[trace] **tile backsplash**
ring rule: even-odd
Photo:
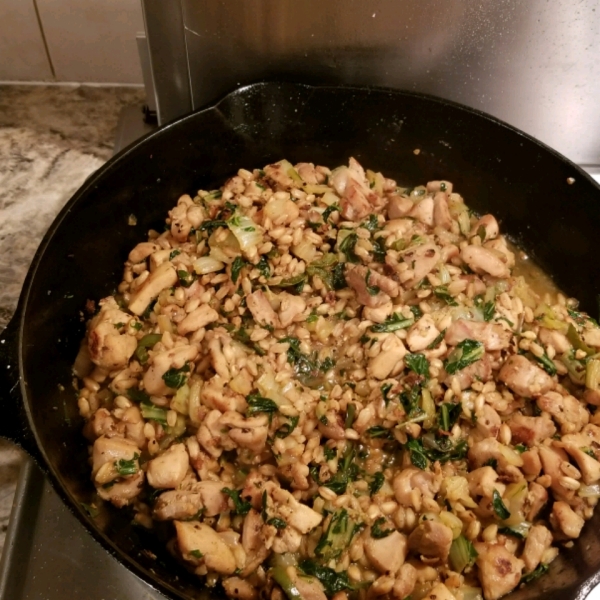
[[[142,76],[135,38],[137,32],[143,31],[141,0],[0,0],[0,81],[44,81],[137,84],[142,83]]]

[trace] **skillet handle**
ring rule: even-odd
[[[44,463],[28,423],[21,392],[18,355],[18,344],[19,318],[16,313],[0,336],[0,436],[8,439],[23,448],[40,466]]]

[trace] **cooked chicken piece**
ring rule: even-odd
[[[97,486],[97,494],[104,500],[109,501],[118,508],[122,508],[128,505],[142,490],[144,482],[144,475],[143,471],[139,471],[135,474],[124,478],[115,482],[111,482],[110,487],[101,486]]]
[[[287,523],[303,534],[306,534],[320,524],[323,519],[323,516],[306,505],[297,501],[292,494],[281,488],[275,487],[271,493],[275,506],[276,510]]]
[[[247,555],[250,555],[259,549],[264,542],[261,532],[264,522],[260,514],[257,510],[251,509],[245,517],[242,530],[242,545]]]
[[[377,539],[369,536],[364,543],[364,549],[367,557],[375,569],[381,573],[388,573],[392,575],[396,574],[405,561],[408,550],[406,536],[394,530],[392,533],[381,539]]]
[[[115,463],[120,460],[127,461],[134,459],[135,455],[139,453],[139,449],[135,443],[123,438],[115,437],[109,438],[102,436],[96,439],[93,446],[92,461],[93,461],[92,474],[94,478],[102,466],[108,463]]]
[[[293,221],[298,218],[300,211],[295,202],[289,198],[277,198],[273,195],[270,200],[265,205],[263,210],[265,217],[269,217],[275,225],[288,225]]]
[[[334,411],[328,411],[325,415],[325,423],[320,419],[318,423],[318,429],[322,436],[327,439],[340,440],[345,440],[345,432],[344,419],[342,415]]]
[[[600,328],[595,327],[588,329],[584,329],[581,334],[583,341],[588,345],[596,348],[600,348]]]
[[[202,404],[206,407],[217,410],[223,413],[230,411],[236,411],[243,412],[246,410],[247,404],[245,397],[232,389],[232,382],[218,375],[216,375],[203,383],[201,394]]]
[[[574,397],[568,394],[562,395],[557,392],[553,392],[549,391],[537,399],[537,404],[540,409],[549,413],[560,425],[562,434],[578,433],[589,421],[589,413],[581,403]]]
[[[507,278],[510,274],[509,268],[501,257],[502,255],[496,251],[480,246],[470,245],[463,248],[461,255],[462,260],[470,267],[472,271],[478,274],[487,274],[497,278]]]
[[[394,375],[398,374],[403,367],[402,359],[406,354],[406,350],[401,340],[393,334],[389,334],[386,338],[381,347],[381,351],[376,357],[369,359],[368,372],[373,378],[382,380]]]
[[[198,330],[204,327],[210,323],[218,320],[219,316],[217,312],[207,304],[203,304],[188,314],[177,326],[177,331],[181,336]]]
[[[398,219],[406,216],[413,207],[413,202],[408,197],[397,194],[390,196],[388,206],[388,219],[391,220]]]
[[[288,189],[294,186],[294,181],[287,171],[286,167],[290,167],[285,163],[278,162],[273,164],[265,166],[264,169],[265,175],[283,189]]]
[[[415,219],[431,228],[434,224],[434,199],[430,195],[415,203],[408,216],[415,218]]]
[[[522,555],[522,558],[525,564],[525,571],[530,572],[536,569],[540,562],[545,551],[551,546],[553,539],[552,533],[543,525],[534,525],[530,530],[527,537]]]
[[[239,577],[230,577],[223,580],[222,583],[224,589],[228,597],[238,600],[257,600],[258,596],[257,590],[246,580]]]
[[[164,380],[164,376],[170,368],[181,369],[187,363],[195,360],[198,354],[198,347],[195,345],[182,345],[169,350],[161,352],[150,358],[148,370],[144,374],[143,378],[144,388],[148,394],[158,396],[172,393]]]
[[[152,487],[160,489],[171,488],[175,488],[181,483],[185,476],[189,467],[189,456],[187,452],[185,444],[179,443],[171,446],[164,452],[147,463],[147,474],[148,482]]]
[[[486,351],[492,351],[501,350],[509,346],[512,332],[506,330],[498,323],[471,321],[463,319],[458,319],[451,324],[448,328],[444,338],[447,344],[454,346],[467,339],[472,339],[482,342]]]
[[[391,297],[396,297],[399,292],[399,287],[397,283],[391,279],[380,274],[369,270],[366,266],[346,263],[345,277],[348,284],[356,292],[357,300],[360,304],[373,308],[384,305],[389,302]]]
[[[452,220],[448,206],[447,194],[444,192],[436,192],[434,198],[433,220],[436,227],[440,227],[447,230],[450,230],[452,225]]]
[[[484,466],[465,474],[469,484],[469,492],[472,497],[480,496],[487,497],[492,497],[493,492],[496,487],[496,482],[499,476],[491,466]]]
[[[267,481],[259,471],[253,468],[247,475],[244,483],[244,487],[241,493],[241,497],[249,501],[255,510],[261,510],[262,506],[262,496],[267,487],[266,485]]]
[[[400,471],[393,480],[393,489],[396,500],[402,505],[407,507],[414,506],[414,500],[413,491],[417,491],[419,495],[432,499],[439,490],[441,483],[441,478],[436,477],[433,473],[410,467]]]
[[[359,221],[368,216],[372,209],[372,206],[368,199],[368,192],[363,185],[357,182],[353,178],[348,178],[343,197],[340,200],[341,214],[344,219],[351,221]]]
[[[556,427],[548,415],[544,414],[540,417],[532,417],[519,414],[515,414],[506,422],[511,430],[513,444],[521,443],[531,447],[538,444],[545,439],[553,436],[556,432]]]
[[[409,249],[402,254],[403,262],[407,263],[413,272],[413,278],[409,281],[405,282],[405,287],[410,288],[418,284],[433,270],[440,260],[440,251],[439,247],[432,243],[425,243]]]
[[[422,600],[456,600],[455,597],[443,583],[439,583],[433,586],[428,594],[422,597]]]
[[[254,319],[258,324],[275,328],[279,327],[279,320],[276,314],[264,292],[261,290],[257,290],[246,296],[246,303]]]
[[[497,438],[502,422],[500,417],[494,408],[493,408],[488,404],[484,404],[480,410],[475,413],[477,419],[476,424],[476,431],[484,438]]]
[[[153,242],[142,242],[137,244],[133,250],[129,253],[128,258],[129,261],[134,264],[138,263],[144,260],[149,256],[156,251],[160,250],[161,246]]]
[[[514,450],[509,447],[502,444],[497,440],[493,438],[488,438],[473,444],[468,453],[469,460],[476,468],[484,466],[491,459],[497,461],[498,468],[502,471],[506,469],[510,466],[517,467],[522,467],[523,463],[521,456]]]
[[[522,470],[528,480],[536,479],[539,475],[542,467],[538,449],[534,447],[522,453],[521,456],[523,460],[523,465]]]
[[[309,163],[301,162],[294,166],[296,170],[305,183],[315,185],[319,183],[315,169],[314,163]]]
[[[458,381],[459,385],[462,390],[469,388],[474,381],[486,382],[492,380],[492,359],[489,354],[484,354],[482,358],[478,360],[452,375],[447,375],[444,380],[444,381],[449,387],[455,377]]]
[[[176,529],[178,546],[184,560],[198,565],[202,560],[208,569],[224,575],[232,575],[237,567],[234,555],[226,543],[216,531],[206,524],[195,521],[173,521]],[[193,555],[200,553],[201,559]]]
[[[554,388],[555,384],[554,380],[542,369],[535,365],[524,356],[520,355],[512,355],[506,360],[499,373],[498,377],[503,382],[514,392],[523,397],[537,397],[545,393]]]
[[[278,532],[277,536],[272,538],[272,550],[277,554],[294,553],[298,551],[302,543],[302,533],[293,527],[285,527],[284,529]],[[269,538],[266,536],[266,544],[269,545]],[[268,532],[269,527],[265,528]]]
[[[590,456],[584,451],[580,445],[566,440],[569,436],[565,436],[562,440],[564,447],[567,452],[576,462],[581,473],[583,482],[587,485],[597,483],[600,479],[600,462],[594,457]]]
[[[562,482],[565,474],[561,467],[563,463],[568,462],[568,457],[565,451],[556,447],[542,446],[539,447],[539,452],[542,465],[545,474],[550,476],[551,480],[551,487],[557,498],[568,499],[572,498],[574,494],[573,490],[564,487]]]
[[[219,423],[224,427],[230,427],[228,434],[229,438],[242,448],[247,448],[257,453],[261,451],[264,447],[268,436],[268,418],[264,413],[259,416],[246,418],[234,411],[228,411],[219,419]]]
[[[394,583],[393,592],[393,596],[398,600],[404,600],[413,592],[417,579],[417,571],[414,566],[408,563],[404,563],[401,567]]]
[[[444,524],[437,522],[428,520],[420,523],[417,528],[412,531],[408,538],[408,546],[410,550],[420,555],[430,558],[437,558],[444,562],[448,557],[453,537],[452,530]]]
[[[561,533],[568,538],[574,539],[578,538],[585,522],[577,513],[575,513],[567,503],[563,501],[556,501],[553,506],[550,518],[550,522],[553,528]]]
[[[192,198],[186,194],[180,197],[176,207],[169,211],[169,216],[171,220],[171,234],[176,241],[183,242],[187,241],[189,235],[192,227],[200,225],[204,217],[202,207],[194,205]],[[188,212],[191,212],[192,219],[188,218]],[[193,218],[194,215],[198,218]]]
[[[561,354],[570,350],[571,344],[565,334],[558,331],[541,327],[538,333],[538,337],[541,343],[545,346],[551,346],[555,350],[557,354]]]
[[[367,306],[364,307],[362,315],[364,320],[369,320],[375,323],[382,323],[392,314],[393,310],[393,304],[391,300],[377,307],[371,308]]]
[[[178,280],[178,276],[175,268],[171,262],[164,262],[154,270],[144,282],[131,297],[128,308],[133,313],[138,316],[142,315],[152,300],[156,298],[162,290],[174,286]]]
[[[159,521],[170,520],[184,520],[195,516],[203,507],[203,505],[200,493],[196,492],[177,490],[172,490],[161,493],[156,500],[153,510],[153,517]]]
[[[115,421],[108,410],[104,408],[99,408],[92,416],[86,427],[86,435],[91,441],[103,435],[109,437],[113,437],[116,433],[116,425]]]
[[[544,487],[535,482],[530,482],[529,487],[528,494],[523,507],[525,514],[526,520],[532,523],[548,500],[548,493]]]
[[[428,314],[426,314],[413,325],[409,329],[406,340],[408,346],[412,352],[418,352],[425,349],[439,336],[440,332],[435,325],[433,318]]]
[[[284,292],[278,294],[281,302],[279,310],[279,320],[281,327],[285,328],[293,322],[297,317],[303,313],[306,308],[306,302],[302,297]]]
[[[497,222],[493,215],[488,214],[481,217],[475,224],[471,230],[470,237],[477,235],[480,235],[483,244],[484,241],[495,239],[499,233],[499,227]],[[483,227],[483,236],[481,236],[482,229]]]
[[[200,494],[201,499],[204,510],[203,515],[209,517],[216,516],[228,509],[228,497],[222,492],[223,486],[222,482],[206,480],[191,484],[191,490]]]
[[[524,563],[503,546],[487,543],[476,543],[476,548],[478,555],[476,562],[478,568],[484,596],[486,600],[497,600],[514,589],[520,581]]]
[[[487,241],[483,244],[484,248],[492,251],[503,260],[509,269],[513,268],[515,264],[515,258],[514,253],[509,250],[507,244],[506,239],[502,236],[497,238],[489,241]]]
[[[131,334],[129,324],[131,316],[119,309],[118,305],[112,296],[101,301],[101,311],[90,321],[88,333],[88,345],[90,358],[94,364],[109,370],[125,367],[137,347],[137,339]]]

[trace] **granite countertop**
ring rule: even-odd
[[[143,89],[122,87],[111,88],[82,86],[12,86],[0,86],[0,332],[4,329],[13,314],[27,270],[39,243],[57,213],[88,176],[102,165],[112,154],[119,113],[126,106],[142,106],[144,98]],[[24,454],[8,441],[0,439],[0,553],[3,547],[18,475]]]

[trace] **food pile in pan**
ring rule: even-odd
[[[75,365],[80,380],[79,407],[90,444],[92,477],[100,498],[132,511],[141,526],[170,528],[170,551],[209,586],[221,586],[231,599],[311,600],[382,599],[495,600],[543,574],[562,546],[577,538],[600,497],[600,331],[598,324],[561,293],[539,293],[513,272],[515,257],[492,215],[475,216],[447,180],[408,189],[352,160],[337,169],[283,160],[252,171],[242,169],[220,189],[182,196],[169,214],[165,231],[154,231],[131,251],[116,295],[101,300]]]

